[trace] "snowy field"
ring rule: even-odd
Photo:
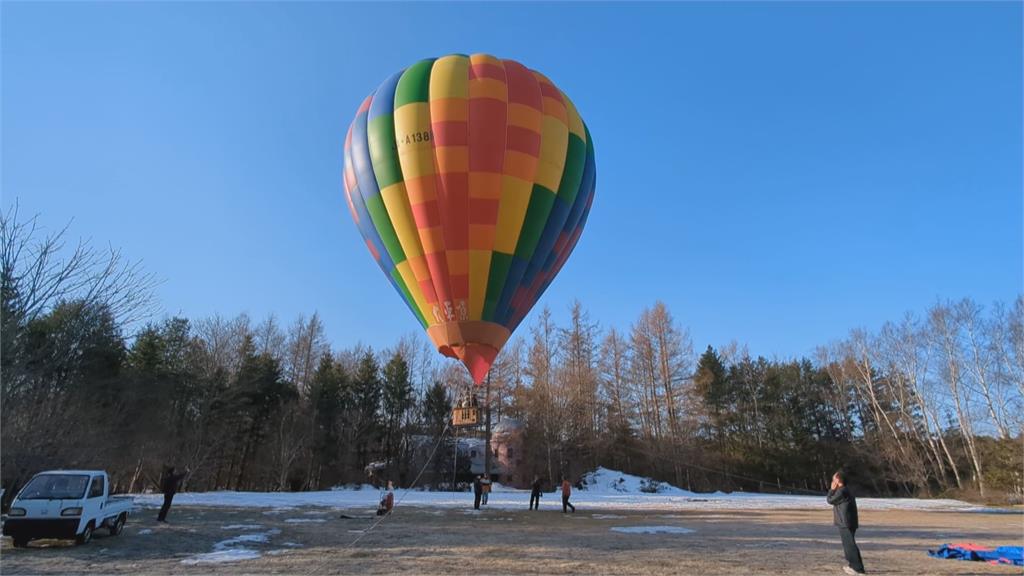
[[[823,496],[799,496],[746,493],[694,493],[662,483],[658,493],[641,492],[642,487],[650,485],[649,480],[602,468],[585,477],[586,489],[574,490],[571,501],[575,506],[591,510],[623,510],[698,511],[702,510],[783,509],[807,510],[828,508]],[[205,506],[250,507],[284,510],[312,506],[345,509],[376,506],[381,493],[370,485],[357,489],[338,489],[327,491],[289,493],[285,492],[266,493],[225,491],[196,493],[180,493],[175,498],[175,504]],[[863,510],[899,510],[980,511],[985,509],[963,501],[947,499],[875,498],[859,498],[858,505]],[[422,508],[464,508],[472,505],[473,494],[400,489],[396,491],[397,505]],[[489,498],[488,509],[512,510],[526,508],[529,501],[529,490],[513,490],[497,484]],[[161,494],[141,494],[135,496],[136,505],[157,508],[162,502]],[[561,509],[561,501],[559,492],[548,492],[541,500],[542,509]]]

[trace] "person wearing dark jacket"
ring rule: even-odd
[[[838,527],[843,546],[845,557],[848,564],[842,568],[848,574],[864,574],[865,572],[860,552],[855,540],[855,533],[859,526],[859,522],[856,499],[847,486],[845,472],[839,471],[834,474],[830,490],[827,497],[827,502],[833,506],[834,525]]]
[[[157,520],[161,522],[166,522],[166,517],[171,505],[173,498],[177,491],[181,482],[189,472],[187,468],[182,474],[175,474],[175,468],[172,466],[167,466],[161,478],[161,487],[164,497],[164,501],[159,513]]]
[[[474,509],[479,510],[480,508],[482,493],[483,486],[481,476],[477,475],[474,480],[473,484],[474,498]]]
[[[539,476],[535,476],[531,486],[530,506],[530,510],[539,510],[539,501],[542,493],[541,488],[541,484]]]

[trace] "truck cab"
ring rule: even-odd
[[[21,490],[13,500],[3,527],[3,534],[12,537],[15,548],[25,546],[31,539],[75,539],[78,544],[88,543],[96,529],[106,528],[113,537],[120,534],[133,506],[131,497],[113,497],[109,495],[110,485],[106,472],[93,470],[55,470],[37,473]]]

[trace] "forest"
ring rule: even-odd
[[[551,304],[566,307],[566,321],[557,324],[549,308],[541,308],[504,349],[491,371],[491,421],[515,418],[525,429],[523,467],[549,481],[564,475],[575,478],[600,465],[654,478],[696,491],[734,490],[814,494],[826,492],[832,472],[843,466],[867,495],[952,496],[988,501],[1021,501],[1024,493],[1024,297],[1010,302],[941,301],[872,330],[854,328],[841,340],[823,343],[806,359],[753,356],[740,342],[694,344],[682,318],[654,301],[628,326],[605,326],[579,302]],[[398,484],[408,486],[417,475],[415,452],[424,445],[442,445],[441,455],[451,451],[450,418],[453,399],[470,384],[463,367],[438,356],[424,337],[410,332],[383,349],[328,341],[317,313],[284,321],[276,317],[161,317],[154,294],[157,277],[117,251],[70,241],[67,229],[50,232],[11,209],[0,220],[0,373],[2,377],[0,480],[8,495],[37,471],[53,468],[103,468],[121,492],[152,490],[164,464],[192,469],[185,490],[313,490],[366,481],[366,465],[385,461]],[[451,489],[440,458],[420,483],[434,489]]]

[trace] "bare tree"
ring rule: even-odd
[[[599,367],[604,396],[610,404],[616,414],[627,421],[631,420],[636,408],[635,403],[631,396],[627,381],[628,375],[629,349],[627,343],[616,329],[612,328],[607,333],[600,348]]]
[[[1024,421],[1024,298],[1018,297],[1010,309],[999,301],[993,306],[991,319],[986,323],[988,345],[994,358],[996,372],[995,376],[1000,383],[1001,396],[1000,401],[1006,423],[1016,434],[1020,434]]]
[[[5,313],[23,322],[30,322],[64,301],[78,301],[88,308],[105,308],[121,326],[150,317],[158,309],[153,291],[158,283],[154,275],[143,270],[141,261],[129,261],[116,249],[96,249],[86,240],[79,240],[73,247],[69,246],[66,237],[70,224],[53,233],[45,233],[36,216],[20,222],[17,204],[0,215],[0,291],[3,295]]]
[[[967,361],[965,363],[969,374],[972,391],[983,399],[989,416],[999,438],[1005,439],[1010,437],[1004,416],[1004,394],[998,378],[991,349],[984,340],[990,331],[982,315],[982,308],[970,299],[964,299],[954,305],[954,313],[964,331]]]
[[[559,346],[562,351],[563,360],[560,372],[560,377],[569,401],[569,410],[566,416],[569,420],[570,434],[578,445],[587,453],[587,458],[592,457],[594,448],[593,443],[600,425],[598,405],[596,363],[596,343],[597,325],[589,320],[589,316],[577,300],[570,308],[570,320],[568,326],[560,330]]]
[[[985,486],[981,463],[975,439],[973,420],[970,413],[970,399],[963,381],[963,366],[961,334],[962,324],[956,314],[946,305],[938,303],[929,310],[929,324],[934,345],[939,352],[937,356],[943,369],[943,374],[952,399],[958,426],[974,471],[975,480],[981,495],[985,496]]]
[[[195,329],[204,350],[204,376],[211,377],[219,371],[228,376],[236,374],[241,364],[243,356],[243,346],[247,339],[253,337],[250,318],[245,314],[241,314],[229,320],[217,315],[205,319],[201,319],[194,323]]]
[[[961,486],[959,472],[946,444],[937,412],[937,400],[926,387],[930,347],[912,315],[908,315],[898,324],[888,323],[884,325],[876,342],[878,358],[892,383],[901,429],[924,448],[927,460],[933,469],[933,476],[943,489],[946,485],[946,469],[947,463],[956,478],[957,487]]]
[[[286,358],[286,349],[287,337],[281,329],[275,314],[270,314],[254,329],[254,342],[257,354],[263,354],[268,355],[283,365]]]
[[[303,396],[307,394],[312,377],[320,358],[327,349],[327,345],[322,322],[315,312],[308,320],[300,315],[289,331],[286,347],[287,351],[287,358],[284,364],[286,377],[294,384]]]
[[[557,385],[555,372],[556,360],[556,333],[557,329],[552,320],[550,310],[545,307],[540,313],[531,329],[532,341],[527,354],[525,372],[531,383],[528,399],[530,417],[526,424],[532,429],[540,432],[540,440],[549,479],[554,479],[564,463],[562,456],[563,443],[565,438],[564,423],[565,399]],[[557,471],[555,465],[555,454],[559,455]]]

